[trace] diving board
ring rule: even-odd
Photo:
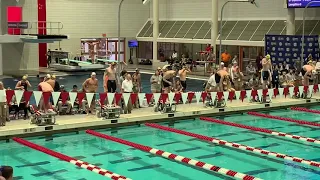
[[[96,59],[96,61],[108,63],[113,63],[113,62],[117,63],[119,61],[115,60],[101,59]]]

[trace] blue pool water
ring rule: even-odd
[[[296,180],[301,179],[316,180],[320,179],[320,169],[302,164],[252,153],[247,151],[237,150],[200,141],[190,137],[154,129],[150,127],[142,126],[140,127],[128,127],[111,132],[110,130],[99,130],[99,132],[167,151],[251,175],[264,179],[277,180]],[[130,178],[138,180],[162,180],[177,179],[181,180],[206,179],[229,179],[224,176],[204,171],[139,151],[123,145],[88,135],[81,131],[80,135],[75,133],[54,135],[53,138],[37,137],[26,139],[35,143],[76,158],[99,166]],[[185,120],[174,124],[174,128],[251,146],[316,161],[320,161],[319,145],[258,133],[244,129],[195,120]],[[74,166],[13,142],[7,143],[1,142],[0,155],[0,164],[8,164],[14,167],[16,179],[33,179],[42,180],[53,179],[98,180],[106,178],[94,173]],[[213,117],[222,120],[258,127],[315,138],[320,138],[320,128],[299,125],[292,123],[245,115],[236,115]],[[287,110],[263,112],[263,113],[315,122],[320,122],[320,115]],[[320,107],[314,107],[314,109],[320,109]]]

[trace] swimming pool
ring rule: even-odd
[[[160,130],[145,126],[139,127],[135,126],[110,130],[99,130],[99,132],[173,153],[183,156],[199,160],[222,167],[258,177],[264,179],[305,179],[312,180],[320,179],[320,169],[315,167],[249,152],[203,142],[190,137]],[[96,165],[132,179],[146,180],[181,179],[187,180],[198,179],[229,179],[225,177],[204,171],[165,159],[113,142],[99,138],[80,132],[80,134],[71,133],[54,135],[50,137],[40,137],[26,138],[30,141],[56,151]],[[190,132],[204,135],[263,149],[320,162],[319,145],[312,144],[273,136],[239,128],[196,120],[185,120],[174,124],[174,128]],[[15,169],[16,179],[56,179],[97,180],[106,178],[94,173],[74,166],[13,142],[7,143],[1,142],[0,157],[0,164],[12,165]],[[278,131],[320,139],[319,128],[246,115],[234,114],[236,115],[215,117],[223,120],[257,127],[261,127]],[[320,122],[320,115],[288,110],[263,112],[273,115],[315,122]],[[320,109],[320,107],[313,107],[313,109]]]

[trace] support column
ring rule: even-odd
[[[46,25],[46,0],[38,0],[38,34],[45,35],[47,34]],[[46,57],[47,49],[47,43],[39,43],[39,53],[38,51],[39,59],[39,67],[47,67],[47,55]]]
[[[216,46],[216,43],[218,35],[218,16],[219,12],[218,7],[218,0],[212,0],[212,7],[211,24],[211,46],[213,46],[213,52],[217,53],[216,48],[217,50]]]
[[[153,0],[153,31],[153,62],[156,62],[158,59],[158,48],[157,41],[159,34],[159,0]]]
[[[287,12],[286,27],[286,35],[295,35],[295,9],[293,8],[287,8]]]
[[[6,22],[2,14],[3,14],[4,4],[3,6],[3,1],[0,0],[0,35],[3,35],[4,23],[5,22]],[[2,45],[0,42],[0,75],[3,75],[3,60],[2,49]]]

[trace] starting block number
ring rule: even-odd
[[[30,132],[35,132],[37,130],[34,128],[27,128],[29,129],[24,129],[24,131],[25,133]]]

